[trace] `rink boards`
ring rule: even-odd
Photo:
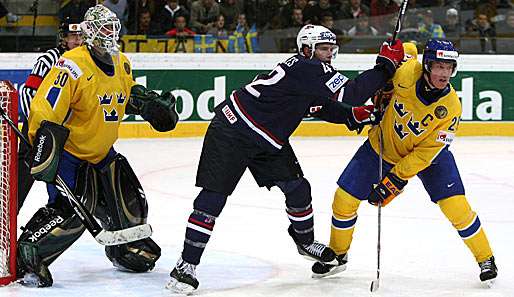
[[[159,92],[163,90],[171,90],[177,99],[177,110],[181,121],[176,129],[169,133],[159,133],[153,130],[139,118],[132,116],[126,116],[120,130],[120,136],[132,138],[145,137],[179,137],[202,136],[210,120],[214,116],[213,108],[233,91],[251,81],[256,74],[269,71],[279,62],[290,56],[290,54],[184,54],[137,53],[128,55],[132,62],[134,79],[139,83]],[[514,100],[508,100],[514,96],[514,63],[506,55],[464,55],[460,57],[457,76],[452,79],[452,84],[460,97],[462,104],[462,117],[458,135],[463,136],[514,136]],[[38,54],[19,53],[21,54],[0,54],[0,78],[12,80],[18,88],[25,80]],[[373,67],[376,55],[339,54],[333,65],[347,77],[355,77],[359,72]],[[300,136],[322,136],[357,135],[343,126],[310,120],[302,123],[294,134]]]

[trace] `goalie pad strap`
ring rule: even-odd
[[[49,121],[44,120],[41,124],[40,128],[37,130],[31,156],[31,168],[30,172],[34,179],[43,181],[49,183],[54,183],[57,173],[62,152],[70,131],[65,127]]]

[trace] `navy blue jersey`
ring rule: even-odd
[[[215,111],[235,127],[253,131],[249,134],[260,142],[264,142],[280,150],[305,116],[314,116],[330,122],[345,123],[351,114],[351,106],[340,103],[347,100],[350,105],[361,105],[377,90],[383,86],[388,78],[385,71],[378,67],[366,75],[366,79],[361,78],[350,83],[348,78],[335,70],[332,66],[317,59],[308,59],[300,55],[296,55],[279,64],[269,74],[259,75],[250,83],[231,94],[229,98],[218,106]]]

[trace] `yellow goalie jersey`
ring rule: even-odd
[[[42,121],[46,120],[61,124],[71,131],[65,145],[65,150],[75,156],[94,164],[100,162],[106,155],[118,137],[118,129],[125,112],[125,106],[130,95],[131,88],[135,83],[132,78],[130,61],[121,52],[114,64],[114,75],[110,76],[104,73],[94,62],[86,46],[85,45],[64,53],[43,81],[36,94],[31,105],[29,121],[29,137],[32,141]]]
[[[393,78],[394,90],[391,100],[386,109],[382,120],[379,126],[383,132],[383,143],[384,147],[383,156],[384,160],[394,165],[391,171],[399,177],[406,180],[412,177],[430,165],[432,161],[446,145],[450,145],[454,138],[458,126],[461,113],[461,104],[455,91],[451,85],[449,93],[428,105],[422,102],[417,93],[417,82],[422,76],[422,65],[415,59],[410,59],[399,68]],[[374,150],[379,154],[379,129],[376,125],[369,131],[369,139]]]

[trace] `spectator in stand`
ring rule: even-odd
[[[67,20],[72,23],[79,23],[83,21],[83,18],[87,10],[94,5],[90,5],[87,1],[77,0],[72,0],[65,5],[59,10],[58,15],[60,22]]]
[[[304,20],[306,23],[315,24],[320,24],[322,16],[327,13],[331,15],[334,15],[337,11],[336,7],[335,7],[331,5],[329,0],[318,0],[318,3],[312,6],[309,6],[305,9],[304,14]]]
[[[225,0],[221,3],[220,8],[220,12],[225,18],[225,27],[230,31],[231,31],[235,30],[239,14],[243,12],[239,8],[237,4],[236,0]]]
[[[356,19],[356,25],[349,29],[347,33],[348,36],[377,36],[380,32],[375,28],[369,24],[369,19],[367,15],[361,15],[360,17]]]
[[[186,18],[183,16],[177,16],[175,19],[175,28],[172,29],[167,32],[166,33],[167,36],[174,37],[185,37],[194,36],[196,33],[189,28],[187,26]]]
[[[396,17],[399,7],[397,3],[391,0],[371,0],[370,9],[372,19],[371,23],[375,28],[379,28],[383,33],[390,32],[390,25],[389,20]]]
[[[143,9],[143,10],[139,12],[138,24],[138,28],[135,34],[140,35],[157,35],[161,34],[159,27],[155,25],[152,21],[151,12],[147,9]]]
[[[458,38],[461,34],[463,30],[463,28],[460,23],[459,18],[458,12],[455,8],[451,8],[447,10],[446,15],[445,23],[443,25],[443,30],[447,38]]]
[[[302,12],[303,17],[303,21],[306,25],[307,23],[305,20],[305,11],[307,8],[308,4],[307,0],[294,0],[293,4],[291,2],[286,5],[282,8],[281,14],[282,26],[280,27],[286,28],[293,27],[292,20],[293,10],[296,9],[300,9]]]
[[[433,14],[431,10],[428,10],[424,13],[422,13],[422,22],[419,27],[419,32],[427,39],[438,39],[445,38],[445,34],[441,25],[434,23],[434,21]]]
[[[484,14],[486,15],[488,20],[489,20],[494,27],[494,23],[496,20],[496,16],[498,15],[497,8],[497,0],[482,0],[480,4],[475,8],[475,16],[478,16],[479,13]]]
[[[361,3],[361,0],[350,0],[349,2],[345,2],[341,7],[336,16],[337,19],[354,19],[358,18],[363,15],[369,16],[370,15],[370,11],[369,7],[364,4]]]
[[[486,52],[488,53],[495,54],[497,49],[496,44],[496,31],[485,13],[479,13],[476,18],[468,22],[466,29],[468,33],[472,33],[477,32],[480,39],[481,50],[484,54]],[[487,50],[487,44],[489,41],[491,45],[491,49]]]
[[[289,22],[287,22],[289,27],[294,28],[300,28],[304,26],[303,13],[301,9],[299,8],[295,8],[292,10],[292,14]]]
[[[159,13],[157,13],[158,9],[158,6],[155,0],[128,0],[128,15],[126,24],[128,32],[133,32],[131,33],[137,32],[138,24],[138,16],[142,10],[146,9],[146,10],[150,11],[151,16],[153,20],[158,19]]]
[[[116,15],[120,21],[121,25],[120,36],[125,35],[127,32],[127,23],[126,23],[128,19],[128,4],[127,0],[104,0],[103,5],[116,14]]]
[[[228,37],[228,32],[226,28],[225,27],[225,18],[221,13],[218,17],[218,19],[215,24],[215,27],[211,28],[207,33],[208,34],[210,34],[216,37],[220,37],[224,38]]]
[[[179,4],[178,0],[166,0],[166,3],[163,8],[159,14],[158,26],[159,26],[162,33],[165,33],[174,28],[175,28],[175,21],[178,16],[183,16],[188,23],[190,16],[189,11],[183,6]]]
[[[336,34],[336,36],[341,36],[345,35],[343,31],[335,27],[334,26],[334,20],[333,15],[328,12],[326,12],[322,14],[320,24],[325,27],[329,29],[332,33]]]
[[[190,28],[198,34],[205,34],[210,28],[214,27],[214,24],[220,14],[220,9],[218,3],[213,0],[197,0],[192,3],[191,7],[191,11]]]

